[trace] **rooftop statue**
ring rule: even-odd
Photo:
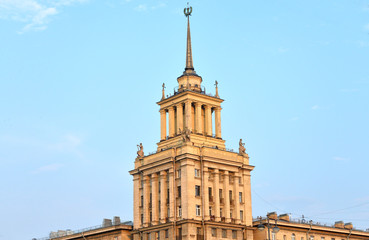
[[[137,157],[140,158],[144,157],[143,146],[141,142],[138,146],[137,144],[138,151],[137,152]]]
[[[242,139],[240,139],[239,144],[239,154],[242,155],[246,155],[246,152],[245,143],[243,143]]]

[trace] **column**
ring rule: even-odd
[[[196,129],[196,133],[202,134],[203,130],[202,131],[203,122],[202,124],[201,109],[201,103],[196,102],[195,105],[195,112],[196,120],[195,125]]]
[[[139,208],[140,202],[140,189],[139,191],[140,185],[140,178],[139,174],[134,174],[136,175],[133,175],[134,190],[134,194],[133,198],[134,202],[134,229],[138,229],[140,226],[140,206]]]
[[[207,105],[205,105],[205,121],[206,135],[211,136],[212,136],[212,122],[211,111],[211,107]]]
[[[251,226],[252,224],[252,219],[251,194],[251,188],[250,175],[250,171],[246,170],[245,169],[243,174],[244,178],[244,193],[245,197],[244,212],[244,224],[248,225],[246,226]]]
[[[181,103],[176,106],[177,110],[177,133],[179,133],[179,132],[184,130],[183,123],[183,108],[182,103]]]
[[[185,126],[190,130],[192,130],[192,125],[191,118],[192,120],[191,111],[191,103],[190,101],[186,101],[185,104]]]
[[[169,136],[172,137],[175,135],[175,130],[174,115],[174,107],[170,107],[168,108],[169,116]]]
[[[230,207],[229,184],[229,173],[228,171],[224,171],[224,178],[223,183],[224,183],[223,187],[224,191],[224,213],[226,221],[226,222],[230,222],[231,221],[230,216]]]
[[[214,186],[213,190],[214,194],[214,203],[215,221],[220,221],[220,207],[219,190],[219,170],[217,169],[215,169],[213,175],[214,173],[214,178],[213,180]]]
[[[159,208],[158,203],[159,202],[158,197],[158,177],[156,173],[154,173],[151,175],[152,183],[152,220],[152,224],[154,225],[158,224],[159,216],[158,212]]]
[[[204,197],[203,195],[204,203],[203,201],[204,206],[203,215],[205,220],[209,220],[210,219],[209,212],[209,184],[208,180],[209,176],[208,169],[209,168],[205,167],[203,169],[203,189]]]
[[[176,209],[175,211],[174,206],[175,196],[174,181],[174,173],[173,169],[170,169],[169,172],[169,197],[168,195],[169,200],[170,216],[169,216],[171,221],[175,220],[174,219]]]
[[[143,179],[144,181],[143,192],[144,190],[143,198],[144,196],[144,204],[143,208],[144,218],[144,227],[147,227],[150,222],[149,206],[150,194],[150,177],[146,175]]]
[[[161,109],[160,111],[161,123],[161,140],[165,140],[166,138],[166,111],[165,109]]]
[[[221,107],[216,107],[215,110],[215,124],[216,138],[221,138]]]
[[[161,191],[160,196],[160,205],[161,203],[160,209],[161,207],[160,216],[160,223],[164,223],[166,222],[167,212],[167,207],[166,200],[168,196],[167,195],[167,172],[165,171],[161,171],[160,174],[160,187]]]
[[[234,177],[234,195],[235,197],[234,202],[235,200],[234,215],[233,213],[234,217],[232,218],[236,219],[235,222],[237,224],[241,223],[240,222],[240,209],[239,192],[239,176],[237,172]],[[242,198],[244,198],[245,197],[243,193]]]

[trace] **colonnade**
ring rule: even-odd
[[[216,107],[204,104],[198,102],[186,101],[183,103],[179,103],[173,106],[168,107],[160,109],[161,123],[161,140],[165,140],[168,137],[173,137],[177,135],[186,128],[190,130],[191,132],[199,134],[203,134],[209,136],[213,136],[212,117],[212,112],[216,113],[215,114],[215,138],[221,138],[221,107],[216,105]],[[167,113],[168,115],[169,132],[167,134]]]
[[[246,189],[240,186],[240,176],[237,172],[230,175],[230,171],[223,171],[220,173],[219,169],[213,169],[210,172],[206,166],[203,171],[204,180],[202,187],[204,196],[202,202],[204,207],[201,214],[205,220],[209,220],[214,217],[213,221],[219,221],[232,222],[238,224],[245,221],[246,214],[240,214],[240,210],[247,211],[246,205],[244,203]],[[141,216],[137,215],[135,218],[135,226],[141,226],[146,227],[174,220],[178,208],[175,204],[177,195],[175,186],[173,169],[169,169],[147,175],[141,175],[137,178],[137,182],[141,182],[141,187],[139,193],[141,201],[139,205]],[[186,214],[188,218],[196,218],[195,211],[191,211]],[[192,187],[188,189],[182,191],[195,191]],[[240,202],[239,195],[240,191],[242,195],[242,202]],[[210,208],[213,210],[210,215]],[[183,189],[185,185],[181,184]],[[137,219],[139,217],[142,219]]]

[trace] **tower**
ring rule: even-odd
[[[165,97],[164,84],[161,100],[156,103],[160,106],[161,132],[156,153],[144,156],[141,143],[135,162],[135,168],[129,172],[133,176],[134,186],[134,225],[133,240],[180,239],[252,239],[252,222],[250,174],[254,167],[249,164],[249,158],[245,151],[244,145],[241,139],[238,153],[225,149],[225,142],[221,136],[221,104],[223,100],[219,97],[217,82],[215,95],[208,94],[201,85],[202,79],[194,70],[191,45],[190,24],[191,6],[184,10],[187,20],[187,36],[186,65],[185,70],[181,76],[177,78],[178,85],[173,95]]]

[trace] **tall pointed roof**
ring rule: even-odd
[[[192,7],[188,7],[184,9],[184,13],[187,18],[188,22],[187,31],[187,40],[186,59],[186,66],[183,75],[197,75],[195,71],[194,70],[192,53],[191,40],[190,26],[190,22],[189,18],[192,12]]]

